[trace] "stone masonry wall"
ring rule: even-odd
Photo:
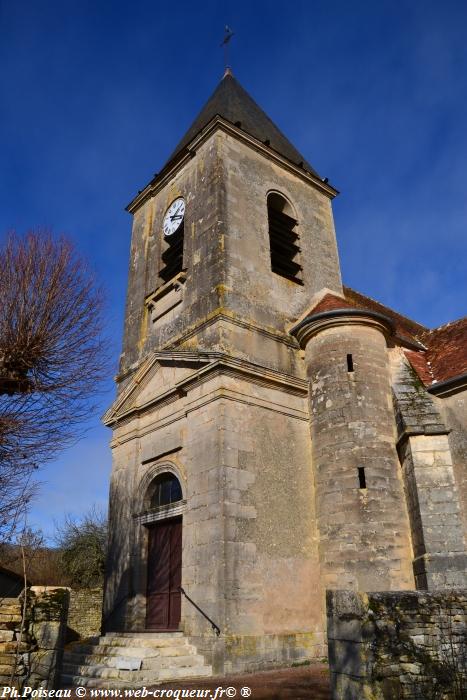
[[[360,700],[364,698],[371,700],[401,699],[434,700],[460,700],[467,697],[467,590],[454,590],[434,593],[409,591],[372,593],[345,591],[327,591],[327,611],[329,658],[333,700]]]
[[[391,358],[395,410],[398,430],[398,449],[410,519],[414,558],[413,565],[417,589],[439,590],[443,588],[462,587],[467,586],[467,556],[462,517],[462,470],[458,467],[462,462],[456,451],[454,462],[451,447],[450,431],[444,422],[435,398],[428,394],[415,373],[400,351],[394,351]]]
[[[23,643],[18,639],[21,628],[22,609],[21,600],[18,598],[10,598],[2,597],[0,600],[0,687],[10,684],[11,676],[17,671],[22,671],[23,667],[21,653],[27,649],[27,645]]]
[[[52,689],[57,686],[66,627],[66,617],[68,605],[68,589],[55,587],[32,587],[27,594],[24,620],[22,621],[24,600],[22,596],[18,598],[5,598],[0,600],[0,685],[12,685],[11,681],[13,677],[13,686],[19,689],[27,687],[35,689],[39,688]]]
[[[70,641],[99,635],[101,630],[103,591],[101,587],[92,589],[74,590],[70,591],[70,597],[68,619],[67,640]]]
[[[467,462],[467,432],[465,428],[467,425],[467,392],[463,391],[441,399],[437,399],[438,404],[442,404],[446,422],[450,429],[449,437],[449,441],[453,462],[454,473],[459,494],[464,527],[464,535],[467,541],[467,471],[464,466]]]
[[[63,646],[66,641],[98,635],[100,631],[102,611],[102,588],[76,591],[58,587],[33,587],[28,590],[25,621],[22,625],[23,598],[0,598],[0,684],[10,685],[10,680],[13,675],[15,686],[21,689],[25,687],[53,689],[58,684]]]

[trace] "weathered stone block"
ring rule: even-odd
[[[44,621],[42,622],[36,622],[31,624],[31,633],[35,639],[38,646],[43,649],[53,649],[59,644],[61,632],[63,626],[61,622],[55,621]]]
[[[427,690],[436,687],[440,697],[455,698],[454,689],[462,674],[467,674],[466,658],[463,650],[467,633],[467,604],[466,591],[453,590],[444,592],[424,593],[410,591],[371,593],[360,597],[364,607],[361,623],[366,632],[359,640],[333,639],[334,630],[344,629],[349,621],[344,608],[340,609],[341,618],[337,616],[339,608],[334,599],[343,599],[342,592],[327,592],[329,631],[329,659],[333,682],[333,700],[350,697],[391,699],[395,697],[425,699]]]

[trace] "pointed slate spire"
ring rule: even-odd
[[[261,141],[296,165],[301,165],[315,176],[319,176],[316,172],[300,153],[281,132],[232,75],[231,68],[227,68],[222,80],[170,157],[168,162],[172,161],[211,120],[217,115],[235,125],[239,123],[242,130]]]

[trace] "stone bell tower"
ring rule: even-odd
[[[307,378],[297,341],[287,332],[291,324],[305,312],[314,296],[323,289],[343,293],[330,202],[337,192],[322,179],[228,72],[159,174],[133,200],[127,208],[134,217],[124,336],[116,401],[104,418],[113,431],[113,467],[110,502],[111,537],[104,617],[106,630],[181,629],[209,656],[218,670],[254,668],[323,653],[323,626],[307,396]],[[170,522],[179,523],[181,538],[174,579],[161,585],[168,591],[165,602],[153,603],[152,581],[161,576],[151,558],[155,546],[152,532]],[[222,631],[215,641],[208,621],[178,592],[179,584]],[[176,499],[161,493],[175,482]]]
[[[338,293],[342,290],[330,200],[338,193],[324,182],[243,89],[228,70],[223,79],[164,167],[127,207],[134,217],[124,339],[119,381],[119,387],[152,351],[170,348],[214,350],[242,354],[263,363],[268,354],[262,344],[258,351],[251,339],[260,336],[273,350],[267,363],[285,369],[289,364],[287,347],[292,345],[286,326],[304,311],[315,293],[326,287]],[[184,203],[184,216],[179,230],[172,235],[163,235],[164,218],[171,204],[178,199]],[[277,240],[288,226],[292,231],[281,240]],[[272,252],[270,231],[276,238]]]
[[[334,337],[326,331],[304,351],[303,335],[293,330],[313,304],[327,294],[344,299],[330,202],[338,192],[309,165],[228,71],[164,167],[129,205],[133,226],[124,337],[116,401],[103,418],[112,431],[113,466],[110,497],[110,542],[103,623],[107,631],[181,630],[220,673],[282,664],[324,654],[323,575],[331,551],[333,560],[345,561],[341,547],[359,548],[360,524],[352,524],[353,541],[336,534],[346,523],[326,519],[320,492],[331,502],[335,475],[326,459],[320,477],[313,468],[312,456],[323,442],[320,422],[310,431],[310,414],[321,406],[319,394],[309,404],[310,361],[327,371]],[[378,365],[387,361],[384,342],[385,325],[360,318],[352,352],[358,353],[359,334],[368,338]],[[384,365],[378,407],[385,422],[383,439],[374,439],[369,451],[385,450],[392,430],[387,369]],[[407,586],[407,513],[401,504],[398,532],[391,540],[403,581]],[[396,588],[398,574],[384,570],[378,586]],[[396,455],[393,447],[383,455],[393,481]],[[360,511],[354,517],[377,520],[378,508]],[[331,564],[332,584],[339,587],[340,565]],[[362,580],[359,563],[353,564],[352,583]],[[217,638],[199,607],[221,631]],[[368,465],[360,445],[361,456],[351,468]],[[391,497],[403,498],[399,482]],[[198,608],[181,593],[180,586]],[[325,534],[320,546],[320,527]]]

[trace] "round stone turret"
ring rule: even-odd
[[[320,557],[325,587],[370,590],[413,588],[409,527],[395,442],[395,426],[389,372],[387,342],[393,332],[392,321],[382,314],[361,309],[340,308],[308,316],[291,330],[305,352],[305,360],[310,386],[310,412],[313,464],[316,488],[316,508],[320,542]]]

